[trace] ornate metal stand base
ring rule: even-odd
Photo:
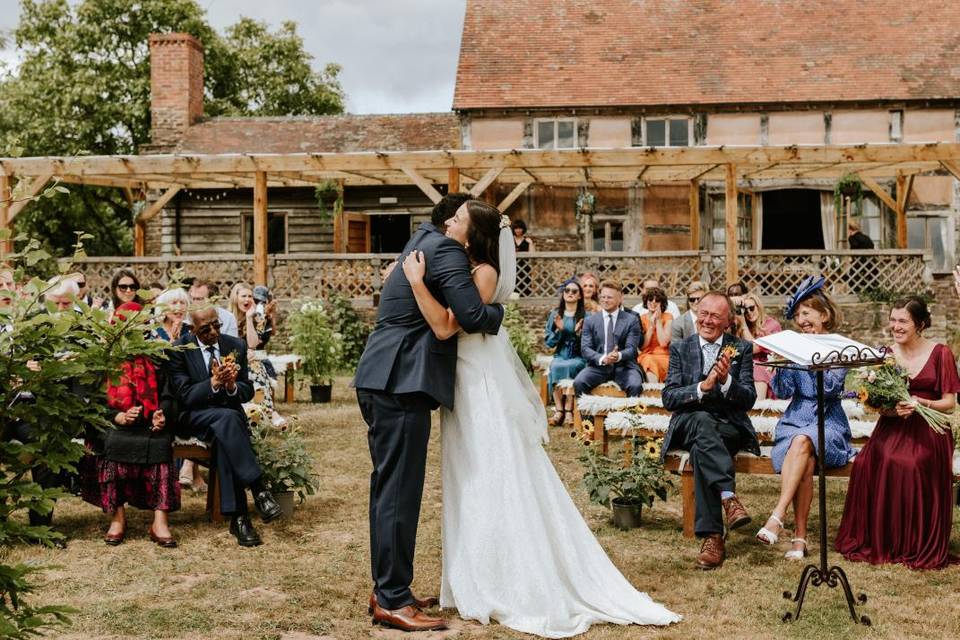
[[[838,566],[834,565],[826,572],[816,565],[811,564],[804,567],[795,596],[788,591],[783,591],[783,597],[797,603],[795,612],[785,612],[782,617],[783,622],[799,619],[804,599],[808,585],[818,586],[825,584],[832,589],[839,585],[843,588],[850,614],[854,622],[866,626],[871,626],[871,619],[867,616],[858,614],[855,609],[857,604],[862,605],[866,603],[867,595],[861,592],[855,599],[848,580],[843,570]]]

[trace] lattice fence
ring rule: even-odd
[[[791,295],[800,281],[811,275],[822,275],[826,277],[830,293],[836,300],[852,300],[869,291],[904,292],[921,292],[932,281],[926,256],[921,251],[883,250],[866,255],[862,252],[839,251],[814,253],[795,251],[773,253],[765,252],[747,252],[739,257],[739,278],[753,291],[768,299],[779,299]],[[723,255],[713,255],[710,260],[710,274],[712,283],[719,288],[725,287],[725,264]]]
[[[921,251],[883,250],[866,255],[861,252],[747,252],[739,258],[740,277],[750,288],[768,299],[781,299],[791,293],[799,282],[808,275],[822,274],[827,276],[831,293],[839,300],[850,300],[872,289],[901,292],[922,291],[930,281],[927,257]],[[701,279],[717,289],[726,287],[724,256],[686,252],[633,254],[611,254],[586,252],[528,254],[518,259],[518,292],[522,298],[534,299],[555,298],[560,284],[572,275],[590,271],[602,278],[613,278],[622,282],[627,296],[637,297],[644,279],[657,278],[671,298],[682,298],[689,281]],[[297,254],[271,257],[269,283],[276,296],[284,300],[322,297],[333,291],[358,301],[371,301],[382,285],[382,272],[396,257],[388,254]],[[111,277],[118,267],[132,268],[145,287],[152,282],[169,283],[174,270],[179,269],[187,276],[198,276],[213,282],[220,296],[226,297],[234,282],[253,282],[253,262],[249,256],[192,256],[173,258],[89,258],[80,266],[96,291],[107,294]]]

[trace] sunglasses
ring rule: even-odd
[[[82,288],[86,287],[86,282],[84,281],[78,281],[77,283],[78,287],[82,289]]]
[[[702,298],[704,296],[691,296],[687,298],[687,300],[689,304],[695,304],[699,302]]]
[[[198,335],[209,333],[213,330],[218,330],[222,327],[220,321],[214,321],[196,328],[195,333]]]
[[[757,307],[756,305],[749,305],[751,306],[744,305],[744,309],[748,312],[752,312],[756,311]]]
[[[128,291],[135,291],[139,288],[134,284],[119,284],[115,287],[119,290]]]
[[[572,288],[566,288],[562,291],[565,293],[579,293],[579,289],[574,287],[570,287]]]

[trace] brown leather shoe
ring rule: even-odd
[[[397,610],[388,610],[376,605],[373,610],[373,623],[409,632],[439,630],[444,630],[448,628],[445,620],[428,616],[412,604]]]
[[[749,524],[752,519],[742,504],[736,496],[722,500],[722,505],[726,515],[727,523],[727,528],[732,531],[743,527]]]
[[[709,570],[719,568],[723,564],[725,557],[724,535],[720,534],[713,534],[704,538],[696,563],[697,568],[703,570]]]
[[[161,537],[156,534],[151,526],[148,531],[149,536],[152,541],[159,546],[165,548],[176,548],[178,545],[177,541],[171,537]]]
[[[414,606],[420,609],[428,609],[439,605],[439,599],[435,597],[430,597],[423,599],[418,598],[414,595]],[[375,593],[371,592],[368,602],[368,614],[372,614],[375,606],[378,605]]]

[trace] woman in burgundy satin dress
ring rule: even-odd
[[[854,461],[843,516],[834,547],[849,560],[869,562],[873,564],[899,563],[914,569],[939,569],[957,560],[948,553],[952,521],[952,465],[954,446],[952,433],[938,434],[913,410],[913,404],[904,402],[897,406],[895,414],[881,416],[871,437]],[[930,315],[925,303],[917,298],[909,298],[896,303],[891,311],[889,327],[895,342],[894,351],[898,364],[906,368],[910,376],[909,388],[913,401],[948,413],[953,410],[960,387],[954,356],[947,346],[922,337],[921,332],[930,325]]]

